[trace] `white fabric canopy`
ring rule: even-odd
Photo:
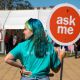
[[[47,9],[45,10],[41,9],[43,10],[18,10],[4,11],[0,11],[1,15],[0,13],[0,27],[1,27],[5,29],[23,29],[24,27],[24,25],[27,19],[28,20],[30,18],[35,18],[40,20],[43,24],[45,29],[46,29],[47,18],[48,19],[49,18],[48,14],[49,16],[50,8],[48,11]],[[1,20],[2,18],[2,22]],[[3,15],[3,13],[4,13],[4,14]],[[3,27],[3,26],[4,26],[5,27]]]
[[[51,10],[51,9],[42,10],[44,9],[40,10],[39,11],[39,20],[43,23],[44,27],[45,30],[47,27],[48,21],[50,16]]]
[[[8,15],[10,11],[6,11],[0,10],[0,29],[3,29],[4,25],[6,22]]]
[[[4,27],[6,29],[23,29],[24,27],[24,25],[27,19],[28,20],[30,18],[36,18],[37,20],[38,16],[38,11],[36,10],[32,11],[34,10],[17,10],[13,11],[10,11],[10,13],[7,19],[6,23]]]

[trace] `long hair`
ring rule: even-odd
[[[47,49],[48,51],[47,42],[48,44],[47,38],[45,34],[45,32],[42,24],[40,20],[36,19],[31,19],[33,18],[30,19],[26,22],[29,26],[30,27],[32,28],[33,34],[34,39],[33,39],[35,43],[34,42],[35,47],[34,51],[35,49],[35,55],[38,57],[44,57],[42,56],[46,55]]]

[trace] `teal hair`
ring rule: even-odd
[[[26,24],[24,24],[28,26],[29,25],[30,29],[32,29],[33,32],[34,41],[35,43],[34,43],[34,46],[35,46],[35,54],[37,57],[43,57],[46,53],[48,49],[47,49],[48,47],[47,47],[47,43],[48,42],[45,34],[43,26],[40,20],[37,19],[32,19],[32,18],[27,21]],[[27,25],[27,24],[29,24]]]
[[[25,24],[27,28],[28,27],[31,31],[32,29],[32,28],[29,24],[27,20]]]

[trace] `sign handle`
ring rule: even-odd
[[[60,80],[62,80],[63,73],[63,69],[64,57],[62,60],[61,67],[60,76]]]
[[[63,68],[64,58],[62,58],[61,68],[60,75],[60,80],[62,80],[63,72]],[[65,49],[63,45],[62,48],[63,49]]]

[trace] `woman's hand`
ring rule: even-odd
[[[22,68],[20,72],[22,76],[22,74],[28,75],[26,76],[33,74],[29,71],[25,71],[27,70],[24,68]]]
[[[58,52],[58,55],[62,57],[63,58],[65,54],[65,49],[64,46],[61,50],[61,47]]]
[[[65,48],[63,46],[62,50],[60,47],[54,47],[55,51],[59,54],[57,55],[61,55],[63,58],[65,54]]]
[[[65,48],[63,46],[62,50],[60,47],[56,47],[54,48],[57,53],[58,53],[58,56],[59,58],[61,62],[63,57],[64,57],[65,53]]]

